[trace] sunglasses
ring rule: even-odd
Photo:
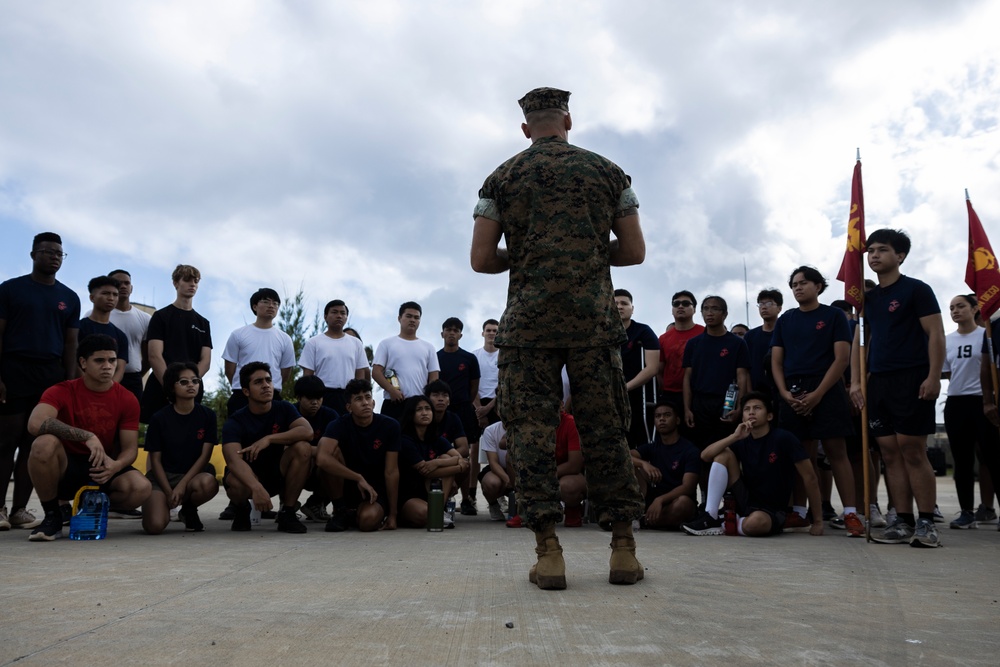
[[[694,305],[692,301],[686,300],[675,300],[671,303],[673,307],[690,307]]]
[[[201,380],[198,378],[187,379],[189,378],[178,379],[177,383],[185,387],[190,385],[194,385],[196,386],[201,384]]]

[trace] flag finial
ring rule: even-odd
[[[969,201],[970,199],[968,190],[966,187],[965,192],[965,197],[966,201]]]
[[[859,161],[860,161],[860,150],[859,146],[856,150],[856,160]]]

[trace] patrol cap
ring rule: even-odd
[[[558,109],[568,112],[568,100],[571,94],[570,92],[548,87],[540,87],[532,90],[523,96],[518,102],[524,114],[526,115],[532,112],[549,109]]]

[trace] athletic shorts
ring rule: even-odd
[[[154,491],[158,490],[167,493],[174,488],[183,478],[187,473],[179,473],[165,472],[167,481],[171,489],[161,489],[158,484],[153,470],[148,470],[145,476],[151,483]],[[214,478],[216,475],[216,470],[212,464],[207,464],[202,472],[211,474]]]
[[[725,396],[699,393],[693,393],[691,408],[694,416],[695,426],[689,433],[692,441],[700,451],[712,444],[727,437],[733,433],[738,422],[736,418],[731,422],[721,421],[722,413],[725,400]]]
[[[279,463],[281,459],[268,461],[268,465],[261,465],[261,459],[259,458],[255,461],[248,464],[257,479],[265,489],[270,497],[278,496],[283,492],[285,485],[285,481],[280,471]],[[231,474],[231,468],[227,467],[224,474],[223,481],[224,487]]]
[[[350,510],[355,510],[369,501],[363,498],[356,482],[349,480],[345,480],[343,488],[343,504]],[[380,505],[384,512],[385,516],[389,515],[389,508],[387,492],[383,485],[371,484],[377,494],[376,503]],[[351,511],[348,516],[355,517],[355,513]]]
[[[464,403],[453,404],[448,408],[460,417],[469,444],[480,441],[481,431],[476,414],[474,405],[470,402]]]
[[[846,438],[854,433],[850,404],[846,388],[839,380],[823,397],[809,416],[798,415],[787,402],[781,399],[779,409],[779,421],[781,428],[790,431],[801,440],[821,440],[829,438]],[[787,382],[788,387],[797,385],[807,392],[815,390],[822,382],[823,376],[808,376],[810,377],[789,378]]]
[[[747,517],[751,512],[759,511],[768,514],[771,519],[771,527],[769,535],[776,535],[782,532],[786,516],[786,511],[779,511],[753,506],[749,502],[749,491],[742,477],[727,489],[728,492],[732,493],[735,499],[737,508],[736,509],[738,516]]]
[[[12,355],[5,355],[0,363],[0,374],[6,387],[7,397],[5,403],[0,403],[0,415],[29,414],[38,403],[45,390],[66,379],[62,359],[34,359]]]
[[[64,500],[72,500],[80,488],[84,486],[99,486],[102,493],[111,494],[111,483],[119,477],[131,471],[139,472],[132,466],[127,466],[117,473],[106,484],[99,484],[90,477],[90,470],[91,466],[88,455],[67,453],[67,468],[58,485],[58,498]]]
[[[915,436],[923,436],[936,433],[936,420],[935,401],[918,399],[920,385],[927,377],[929,372],[927,367],[919,367],[890,372],[871,374],[868,384],[867,398],[869,425],[871,433],[875,438],[897,434]]]

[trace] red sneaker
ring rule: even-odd
[[[583,508],[582,503],[574,506],[567,506],[564,511],[564,527],[582,527],[583,523]]]
[[[808,519],[801,516],[794,510],[787,513],[783,527],[784,529],[801,528],[809,528],[812,524]]]
[[[523,527],[522,521],[519,515],[516,515],[506,521],[506,526],[510,528],[519,528]]]
[[[856,513],[844,514],[844,523],[848,536],[853,537],[865,537],[865,526],[863,520],[860,519]]]

